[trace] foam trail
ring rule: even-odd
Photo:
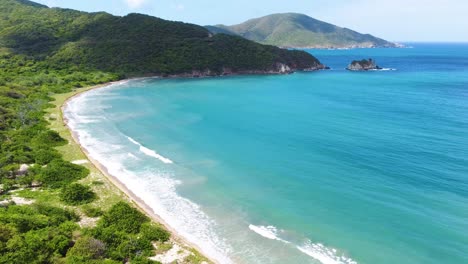
[[[167,164],[172,164],[173,162],[173,161],[155,152],[155,151],[145,147],[138,142],[133,139],[132,138],[127,136],[127,139],[134,144],[139,146],[140,151],[148,156],[154,157],[155,158]]]
[[[249,225],[249,229],[260,235],[264,237],[272,240],[276,240],[284,242],[288,244],[291,242],[282,239],[277,236],[277,228],[273,226],[261,226]]]
[[[303,253],[317,260],[323,264],[357,264],[357,262],[353,260],[342,255],[338,255],[337,249],[331,248],[326,248],[323,244],[319,243],[313,243],[309,240],[304,245],[300,246],[295,245],[297,249]],[[261,226],[249,225],[249,229],[262,236],[269,239],[283,242],[287,244],[291,244],[291,242],[282,239],[278,237],[278,231],[276,227],[272,226]]]
[[[301,246],[297,246],[297,249],[306,254],[319,261],[323,264],[357,264],[357,262],[349,258],[342,256],[337,255],[337,250],[332,248],[326,248],[323,244],[319,243],[313,243],[309,241]]]
[[[380,69],[375,69],[371,71],[395,71],[398,69],[392,68],[382,68]]]

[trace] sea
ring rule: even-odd
[[[307,50],[332,69],[327,71],[299,72],[288,75],[260,75],[189,79],[170,79],[150,78],[125,81],[87,92],[71,100],[66,107],[64,114],[83,147],[112,174],[143,200],[179,234],[200,247],[203,253],[219,263],[266,264],[272,263],[373,264],[455,264],[468,263],[468,43],[407,43],[407,48],[394,49]],[[373,58],[384,69],[377,71],[351,72],[344,69],[352,60]]]

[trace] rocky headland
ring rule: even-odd
[[[378,66],[374,60],[370,58],[370,59],[367,60],[365,59],[359,61],[357,60],[352,61],[348,66],[346,69],[352,71],[361,71],[378,70],[382,69],[382,68]]]

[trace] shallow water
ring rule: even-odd
[[[468,263],[468,82],[468,44],[414,44],[412,49],[398,49],[319,50],[310,51],[333,70],[278,76],[250,76],[219,78],[165,80],[149,79],[126,82],[86,93],[70,102],[65,113],[84,147],[113,174],[149,204],[162,217],[189,240],[198,244],[210,255],[223,263],[418,263]],[[362,73],[349,72],[344,69],[351,60],[373,57],[381,67],[396,70]]]

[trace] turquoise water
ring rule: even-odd
[[[414,44],[412,49],[322,50],[311,52],[333,69],[328,71],[277,76],[250,76],[219,78],[166,80],[150,79],[130,81],[86,93],[70,102],[65,113],[85,148],[187,239],[201,246],[204,252],[223,263],[444,263],[468,263],[468,44]],[[343,69],[352,59],[373,58],[388,71],[358,73],[348,72]]]

